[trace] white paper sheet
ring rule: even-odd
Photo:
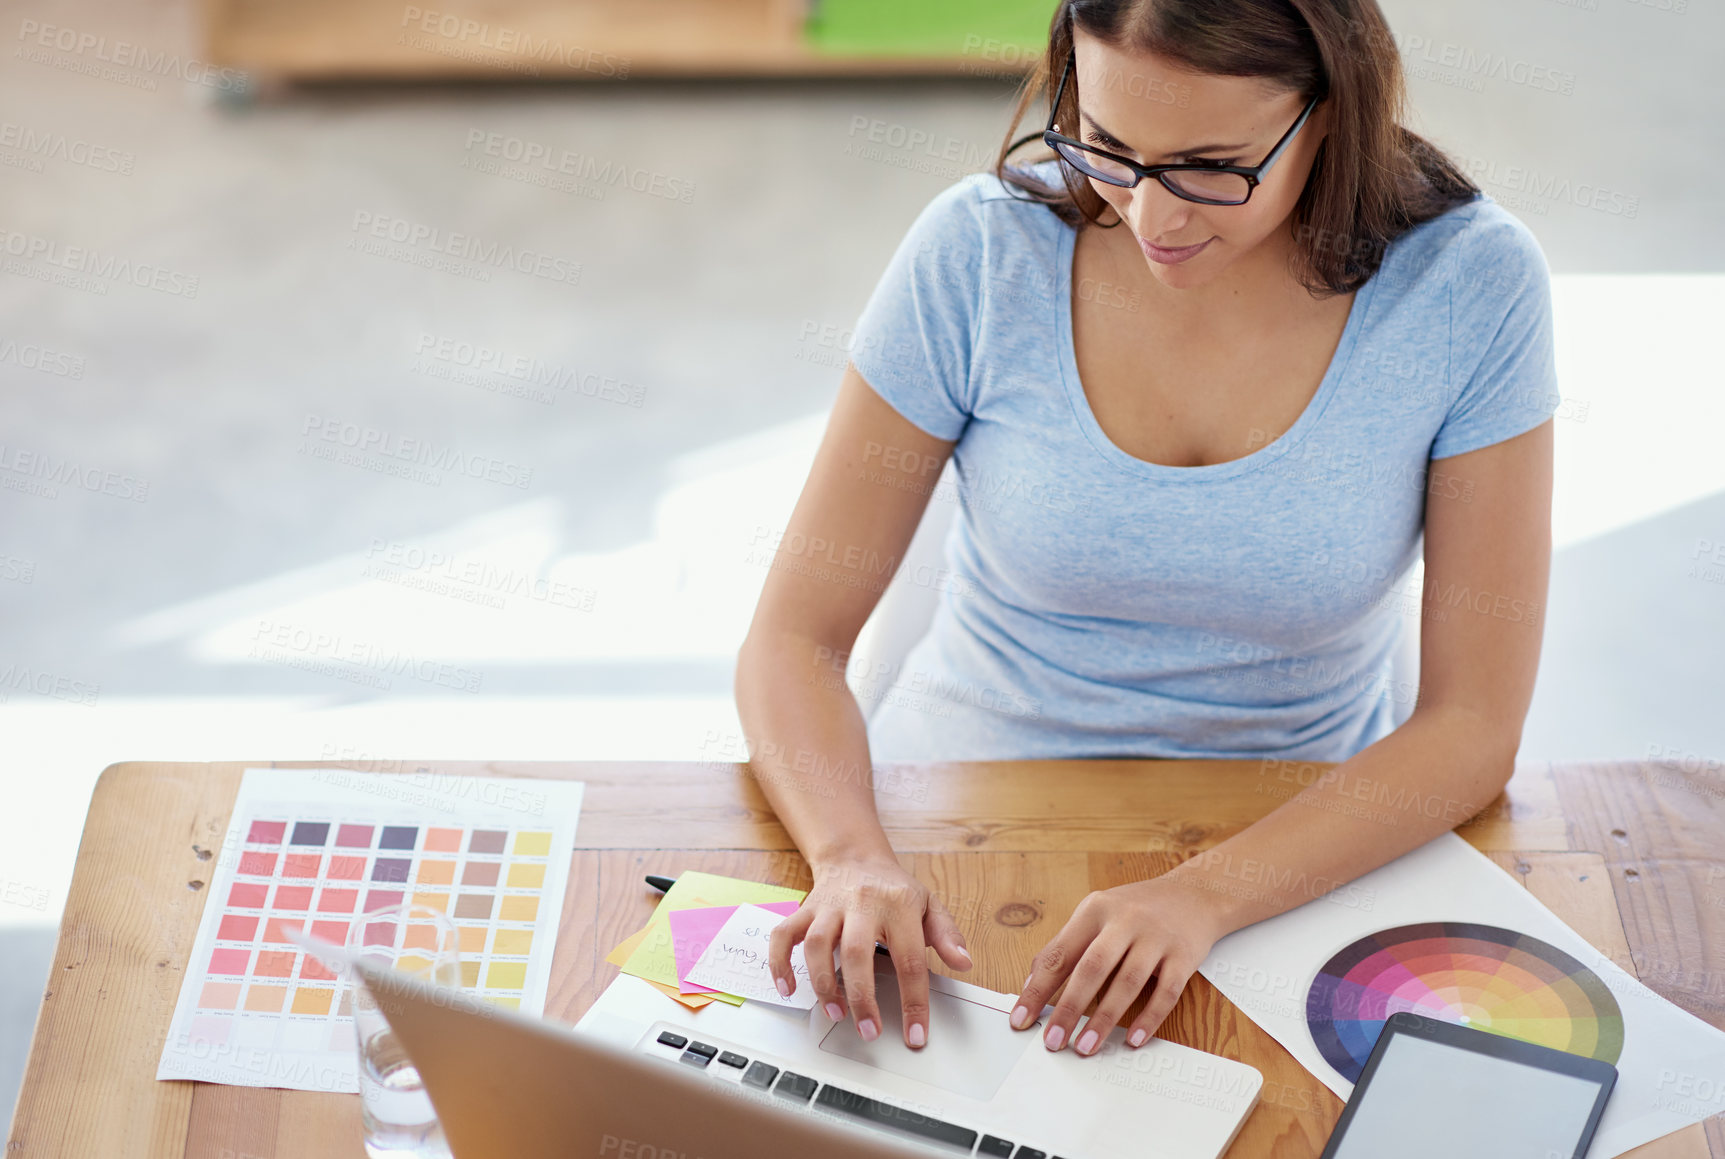
[[[426,902],[450,914],[464,939],[461,955],[468,992],[531,1014],[542,1014],[584,789],[577,782],[316,770],[247,769],[244,774],[225,841],[212,865],[203,914],[155,1077],[308,1090],[357,1092],[357,1050],[351,1014],[351,982],[334,976],[282,935],[285,928],[306,925],[317,935],[340,944],[359,916],[398,895],[400,903]]]
[[[1625,1025],[1618,1079],[1589,1154],[1592,1159],[1607,1159],[1725,1110],[1725,1034],[1662,998],[1591,946],[1501,868],[1451,832],[1325,897],[1231,934],[1218,942],[1199,972],[1296,1057],[1312,1074],[1345,1100],[1354,1086],[1322,1057],[1307,1021],[1306,1003],[1313,979],[1334,954],[1366,935],[1403,925],[1439,921],[1478,923],[1529,934],[1568,954],[1593,971],[1616,999]]]
[[[743,904],[729,917],[686,976],[687,980],[747,999],[804,1010],[812,1008],[816,1001],[800,942],[791,949],[791,966],[798,980],[790,997],[782,996],[777,990],[768,967],[770,933],[785,917],[755,904]]]

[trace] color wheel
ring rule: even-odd
[[[1321,1055],[1350,1082],[1356,1082],[1389,1015],[1408,1011],[1615,1064],[1623,1047],[1623,1018],[1616,999],[1597,975],[1568,954],[1536,938],[1507,929],[1464,922],[1431,922],[1391,928],[1361,938],[1335,954],[1316,974],[1307,995],[1307,1023]]]

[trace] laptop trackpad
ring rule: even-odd
[[[819,1049],[960,1095],[985,1101],[992,1098],[1028,1043],[1040,1040],[1035,1030],[1014,1031],[1001,1011],[938,992],[931,992],[928,1043],[919,1050],[912,1050],[903,1043],[901,1008],[896,976],[889,968],[875,970],[875,985],[884,1031],[873,1043],[863,1041],[851,1020],[835,1024],[819,1043]]]

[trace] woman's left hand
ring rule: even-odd
[[[1031,1025],[1050,997],[1066,983],[1043,1037],[1048,1050],[1058,1050],[1073,1040],[1077,1021],[1111,976],[1115,975],[1074,1046],[1081,1056],[1095,1053],[1124,1013],[1154,977],[1154,990],[1128,1031],[1127,1043],[1138,1048],[1160,1027],[1191,975],[1224,933],[1217,900],[1201,888],[1169,875],[1090,893],[1078,906],[1059,934],[1040,951],[1010,1019],[1014,1029]]]

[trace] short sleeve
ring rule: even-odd
[[[909,421],[936,438],[957,441],[974,410],[969,391],[971,356],[979,313],[984,253],[977,179],[974,175],[941,192],[921,211],[894,254],[858,320],[851,345],[850,360],[872,389]]]
[[[1513,438],[1546,422],[1562,402],[1557,385],[1549,269],[1536,239],[1527,227],[1493,202],[1482,206],[1485,215],[1462,245],[1451,286],[1453,365],[1465,379],[1435,437],[1429,457],[1441,460]]]

